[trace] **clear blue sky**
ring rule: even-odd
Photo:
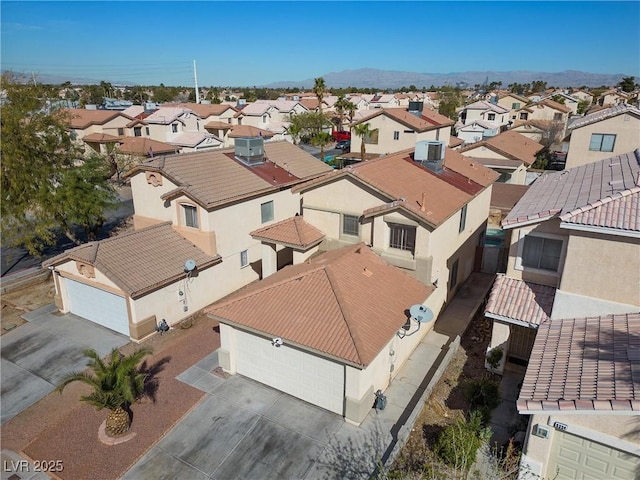
[[[250,2],[28,2],[1,1],[1,68],[22,72],[86,77],[113,82],[128,81],[140,84],[193,85],[193,59],[197,62],[199,85],[243,86],[262,85],[277,81],[300,81],[333,72],[362,68],[435,73],[524,70],[547,72],[578,70],[594,73],[619,73],[640,77],[640,2],[376,2],[372,1],[282,2],[258,1]]]

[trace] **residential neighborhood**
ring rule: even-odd
[[[640,478],[640,85],[630,62],[625,75],[563,71],[486,68],[476,73],[466,50],[450,50],[467,72],[440,77],[390,69],[397,51],[370,44],[386,70],[341,71],[343,61],[321,62],[333,40],[321,51],[302,38],[317,21],[308,5],[229,5],[222,1],[214,19],[209,5],[199,5],[212,23],[193,18],[195,33],[215,24],[217,43],[209,45],[208,62],[192,60],[178,67],[185,80],[173,80],[173,65],[161,65],[149,47],[149,66],[130,67],[131,78],[106,72],[99,81],[87,63],[85,75],[40,77],[3,66],[0,99],[2,115],[2,326],[0,333],[2,480],[39,479],[338,479],[627,480]],[[382,42],[407,35],[402,48],[414,45],[416,27],[395,30],[387,1],[376,11],[386,23],[374,23]],[[451,23],[449,9],[441,22],[469,40],[481,21]],[[224,66],[250,37],[250,52],[232,69]],[[153,4],[186,31],[181,10]],[[534,57],[512,44],[490,55]],[[243,81],[210,81],[212,64],[222,79],[233,70]],[[37,35],[41,28],[3,24],[3,29]],[[159,23],[140,38],[172,31]],[[350,22],[368,22],[345,4]],[[536,22],[519,9],[517,18],[532,26]],[[359,49],[344,53],[355,68]],[[313,52],[319,65],[303,70]],[[497,21],[518,29],[510,15]],[[563,48],[577,48],[563,32]],[[232,19],[233,29],[217,23]],[[309,27],[298,21],[307,12]]]

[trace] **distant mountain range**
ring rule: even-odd
[[[322,75],[328,87],[344,88],[349,87],[387,89],[397,89],[412,85],[420,89],[424,87],[449,85],[453,86],[465,84],[472,88],[476,84],[482,84],[486,80],[490,82],[502,82],[502,88],[512,83],[530,83],[536,80],[547,81],[547,85],[557,87],[578,87],[583,86],[592,87],[617,85],[623,77],[632,75],[619,73],[613,74],[601,74],[570,70],[559,72],[507,71],[477,71],[445,73],[422,73],[365,68],[329,73]],[[83,77],[74,77],[58,75],[38,74],[35,79],[40,83],[53,84],[61,84],[67,81],[78,85],[99,84],[101,80]],[[298,81],[280,81],[261,86],[268,88],[298,88],[308,89],[314,86],[314,78]],[[137,83],[124,80],[110,79],[102,79],[115,85],[132,86]],[[252,79],[246,85],[257,85],[256,79]],[[33,79],[25,75],[23,81],[27,82]],[[233,85],[238,88],[243,85]]]
[[[424,87],[462,84],[466,84],[472,87],[476,84],[483,84],[488,78],[488,82],[502,82],[503,88],[512,83],[530,83],[536,80],[546,81],[549,86],[560,87],[578,87],[582,86],[595,87],[604,85],[609,86],[619,83],[628,74],[600,74],[569,70],[555,73],[526,71],[477,71],[448,73],[444,74],[436,73],[424,73],[382,70],[367,68],[327,73],[323,77],[328,87],[346,88],[350,86],[364,88],[396,89],[413,85],[420,89]],[[314,86],[314,78],[300,81],[284,81],[263,85],[268,88],[279,88],[300,87],[308,89]]]

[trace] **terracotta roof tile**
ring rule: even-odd
[[[395,120],[417,132],[423,132],[449,126],[451,126],[455,123],[447,117],[440,114],[432,110],[424,109],[419,116],[410,112],[405,108],[383,108],[362,119],[353,124],[357,124],[366,122],[379,115],[383,115]]]
[[[556,216],[577,213],[577,209],[583,209],[593,205],[601,205],[607,198],[614,199],[640,191],[640,148],[632,152],[620,155],[559,172],[546,172],[533,183],[523,197],[502,222],[504,228],[511,228],[518,224]],[[619,203],[615,206],[621,206],[626,204]]]
[[[121,116],[128,118],[119,111],[107,110],[70,109],[60,109],[61,114],[65,116],[69,123],[69,126],[74,129],[85,129],[92,125],[102,125],[115,118]]]
[[[639,361],[640,345],[640,313],[629,313],[577,319],[546,320],[539,326],[526,374],[517,404],[520,411],[552,411],[581,410],[614,411],[640,411],[640,374]]]
[[[127,294],[135,298],[155,289],[184,278],[184,265],[186,260],[193,259],[200,270],[207,268],[221,262],[221,258],[208,255],[183,237],[172,228],[169,221],[146,228],[126,233],[100,241],[88,243],[71,249],[43,263],[43,267],[57,265],[72,259],[89,263],[105,275]]]
[[[483,146],[498,153],[522,162],[529,166],[535,161],[535,155],[545,147],[522,134],[509,130],[488,139],[462,148],[458,151],[463,152],[475,149]]]
[[[538,325],[549,318],[552,310],[556,288],[511,278],[503,274],[498,274],[493,285],[484,313],[490,316],[496,316],[506,321],[518,322],[532,326]]]
[[[190,147],[195,147],[199,145],[207,139],[213,139],[217,140],[218,144],[222,141],[219,138],[209,133],[203,132],[184,132],[177,135],[168,143],[175,145]]]
[[[183,115],[187,113],[193,113],[190,109],[182,107],[171,107],[161,106],[156,110],[145,118],[144,122],[148,124],[155,124],[168,125],[177,120]]]
[[[119,150],[123,153],[132,155],[147,156],[169,154],[176,153],[176,146],[166,143],[143,137],[132,137],[126,136],[124,137],[120,137],[120,143]]]
[[[268,131],[260,128],[248,125],[233,125],[229,134],[230,139],[231,138],[260,137],[267,139],[273,137],[274,133]]]
[[[564,113],[570,113],[571,109],[568,107],[558,102],[554,101],[550,99],[545,99],[538,102],[538,105],[545,105],[551,108],[561,112]]]
[[[256,230],[250,233],[253,238],[270,241],[280,244],[285,244],[296,248],[307,249],[319,243],[325,236],[325,234],[304,220],[302,216],[298,215]]]
[[[580,208],[561,216],[563,222],[570,224],[593,226],[611,228],[633,232],[640,232],[640,191],[631,192],[626,191],[614,197],[609,197]]]
[[[208,104],[186,103],[167,103],[162,105],[165,107],[176,107],[190,110],[192,111],[201,118],[205,119],[211,116],[218,116],[224,113],[228,110],[236,111],[236,109],[229,105],[221,104]]]
[[[451,148],[456,147],[462,145],[464,142],[464,140],[457,137],[451,136],[450,135],[449,146]]]
[[[120,137],[115,136],[103,133],[92,133],[84,136],[82,139],[84,142],[105,143],[117,143],[120,141]]]
[[[358,366],[367,366],[393,337],[407,319],[404,311],[414,304],[424,303],[433,290],[399,269],[388,264],[362,243],[322,254],[304,263],[284,268],[263,280],[250,285],[229,298],[208,308],[205,312],[215,315],[220,321],[262,332],[270,337],[281,337],[285,341]]]
[[[265,179],[260,167],[251,168],[234,159],[234,149],[212,149],[203,151],[169,156],[157,156],[134,168],[128,175],[133,175],[140,171],[160,171],[179,188],[165,194],[164,198],[183,193],[188,194],[196,201],[207,208],[271,191],[282,186],[282,182],[273,183]],[[272,168],[291,173],[290,184],[331,171],[330,167],[299,148],[286,141],[264,143],[264,152],[270,163],[265,169]]]

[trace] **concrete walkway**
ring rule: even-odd
[[[483,303],[493,281],[493,275],[473,273],[438,319],[433,330],[427,334],[385,392],[388,402],[384,410],[372,410],[359,427],[346,423],[341,417],[239,375],[223,378],[213,371],[218,365],[217,352],[213,353],[181,374],[178,379],[207,393],[206,398],[125,474],[124,479],[151,478],[157,479],[168,478],[219,479],[246,478],[277,479],[368,478],[377,464],[388,464],[394,459],[404,444],[427,397],[439,379],[459,345],[460,339],[478,309]]]

